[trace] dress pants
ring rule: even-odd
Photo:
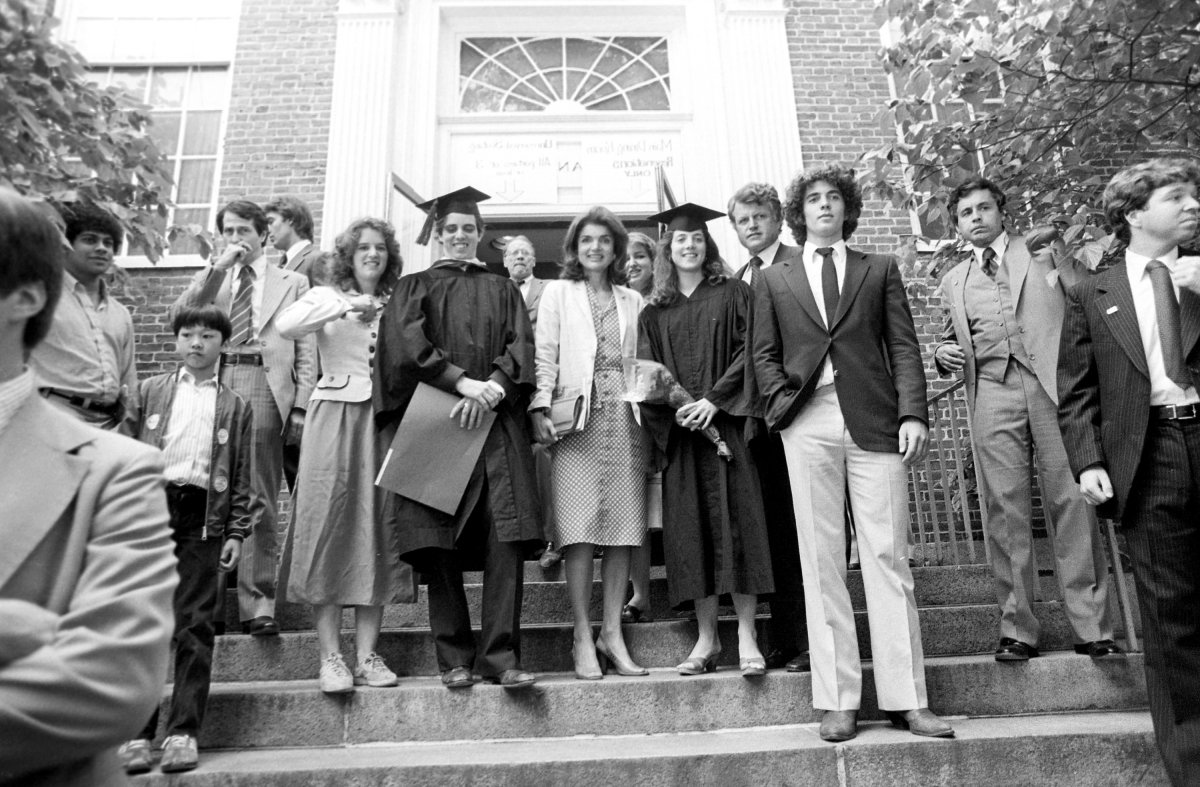
[[[1173,785],[1200,785],[1200,420],[1152,422],[1122,523],[1137,587],[1143,630],[1146,680],[1155,737]]]
[[[775,591],[767,598],[771,616],[767,628],[770,647],[787,652],[802,652],[808,649],[805,615],[804,590],[788,470],[781,437],[777,434],[764,432],[749,442],[750,452],[758,471],[762,489]]]
[[[1033,553],[1030,454],[1034,450],[1048,527],[1052,535],[1057,578],[1061,586],[1067,615],[1077,643],[1113,638],[1107,598],[1108,567],[1094,509],[1082,498],[1069,466],[1057,420],[1057,408],[1033,373],[1010,359],[1003,383],[979,378],[972,421],[980,487],[984,496],[987,534],[998,602],[1001,610],[1001,635],[1037,646],[1039,625],[1030,605],[1037,592],[1037,576]]]
[[[868,452],[856,446],[847,429],[834,385],[819,388],[789,426],[781,432],[790,480],[805,593],[814,707],[823,710],[855,710],[860,707],[862,674],[853,608],[847,585],[845,502],[848,488],[855,519],[868,616],[878,707],[883,710],[908,710],[927,707],[921,638],[907,548],[909,517],[907,477],[900,453]]]
[[[463,567],[458,552],[451,550],[431,549],[425,565],[429,597],[429,615],[439,669],[443,672],[458,666],[468,666],[483,677],[494,677],[506,670],[520,668],[520,618],[523,592],[524,542],[502,542],[498,540],[487,505],[488,496],[486,486],[458,541],[477,540],[485,542],[480,641],[478,647],[472,631],[468,605],[463,582]]]
[[[220,586],[218,569],[223,542],[221,537],[202,539],[206,509],[207,495],[203,488],[168,484],[167,491],[179,581],[172,600],[175,621],[172,643],[174,658],[174,678],[171,702],[165,729],[165,735],[185,734],[197,736],[202,724],[210,687],[214,640],[213,617]],[[140,737],[153,740],[157,731],[160,711],[156,706]]]
[[[244,622],[263,616],[274,616],[280,540],[277,511],[283,464],[283,422],[262,366],[241,365],[231,366],[221,365],[221,381],[244,398],[252,411],[251,465],[252,485],[255,499],[252,505],[252,533],[244,541],[242,557],[238,569],[238,589],[239,619]]]

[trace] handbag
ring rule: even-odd
[[[556,391],[557,396],[551,400],[548,415],[554,426],[556,434],[560,437],[580,431],[584,427],[585,419],[584,405],[585,399],[581,391],[577,388],[560,391]]]

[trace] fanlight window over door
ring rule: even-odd
[[[460,89],[459,110],[464,113],[627,111],[667,111],[671,109],[668,45],[666,37],[611,37],[495,37],[463,39],[460,49]]]

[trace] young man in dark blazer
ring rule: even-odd
[[[835,166],[800,174],[789,187],[784,214],[795,238],[804,244],[801,255],[766,269],[756,293],[753,355],[768,428],[781,433],[791,486],[805,589],[814,707],[824,711],[819,734],[828,742],[854,738],[861,695],[861,667],[852,606],[846,582],[844,507],[848,490],[855,516],[871,634],[878,704],[895,724],[926,736],[950,737],[954,731],[928,709],[920,630],[906,548],[909,526],[906,466],[924,456],[928,437],[926,383],[916,334],[897,263],[892,256],[860,253],[845,246],[862,211],[862,198],[853,171]]]
[[[1200,163],[1188,160],[1159,159],[1129,167],[1114,176],[1104,192],[1105,217],[1127,247],[1123,259],[1097,276],[1086,278],[1069,291],[1061,336],[1058,376],[1060,424],[1068,457],[1083,496],[1104,516],[1121,520],[1137,585],[1145,645],[1146,682],[1157,743],[1173,785],[1200,785],[1200,428],[1200,258],[1180,256],[1179,244],[1195,238],[1200,227]]]

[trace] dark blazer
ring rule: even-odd
[[[800,254],[801,249],[786,244],[780,243],[779,247],[773,260],[772,265],[776,264],[789,257]],[[734,278],[741,280],[750,262],[746,262],[735,273]]]
[[[321,252],[314,243],[310,242],[293,259],[289,259],[284,267],[285,270],[297,272],[307,277],[310,287],[325,283],[327,273],[322,266],[315,266],[316,260],[320,257]]]
[[[897,452],[900,420],[910,416],[928,422],[926,382],[916,333],[896,259],[890,255],[865,254],[848,248],[845,277],[832,330],[826,328],[807,278],[800,251],[766,269],[756,295],[753,336],[753,356],[769,429],[776,432],[788,426],[813,393],[826,357],[832,357],[836,389],[848,429],[857,446],[870,451]]]
[[[1113,488],[1113,498],[1097,508],[1098,515],[1121,519],[1142,455],[1150,417],[1150,379],[1125,261],[1084,280],[1068,291],[1061,337],[1057,382],[1059,391],[1059,422],[1072,472],[1076,478],[1087,468],[1100,464],[1108,471]],[[1184,357],[1195,387],[1200,388],[1200,296],[1185,288],[1180,289],[1180,310]]]

